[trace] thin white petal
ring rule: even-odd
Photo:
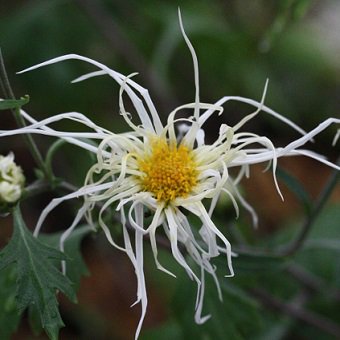
[[[42,225],[48,214],[57,206],[63,202],[70,199],[76,198],[90,194],[94,192],[106,189],[112,186],[112,181],[111,183],[107,183],[97,186],[93,186],[83,187],[76,191],[72,193],[66,195],[62,197],[53,199],[43,210],[39,218],[33,234],[36,238],[39,233]]]
[[[60,62],[67,60],[72,60],[72,59],[84,61],[93,65],[105,72],[111,77],[121,86],[123,82],[126,77],[115,71],[109,68],[103,64],[89,58],[75,54],[69,54],[60,56],[38,64],[23,70],[17,73],[20,74],[26,72],[45,66]],[[137,89],[141,94],[144,98],[152,114],[153,120],[158,132],[160,132],[162,126],[159,117],[151,100],[148,94],[148,91],[136,83],[131,80],[128,80],[127,83]],[[126,90],[139,116],[142,120],[148,115],[141,100],[137,96],[128,85]]]

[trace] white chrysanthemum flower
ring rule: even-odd
[[[196,54],[184,31],[180,17],[180,25],[183,36],[193,58],[196,94],[194,102],[180,106],[170,113],[165,126],[161,121],[147,90],[128,77],[121,74],[94,60],[74,54],[65,55],[28,68],[24,72],[62,61],[73,59],[84,61],[95,66],[100,70],[85,75],[72,82],[78,82],[93,77],[107,75],[114,79],[121,87],[119,98],[120,113],[132,131],[121,134],[117,134],[98,126],[82,114],[75,112],[64,113],[39,121],[22,111],[22,115],[30,125],[12,131],[0,131],[0,137],[30,133],[55,136],[96,154],[97,162],[88,171],[84,186],[75,192],[53,200],[43,211],[37,224],[34,234],[38,234],[47,215],[58,205],[70,199],[84,197],[84,202],[71,225],[63,234],[60,240],[61,251],[65,241],[84,216],[92,224],[98,223],[111,244],[128,255],[135,269],[138,283],[137,302],[141,302],[142,312],[136,333],[138,338],[146,311],[147,297],[143,266],[143,253],[144,239],[149,239],[157,268],[173,276],[158,260],[156,232],[161,228],[169,240],[173,257],[197,284],[197,294],[195,319],[198,324],[206,321],[210,316],[202,316],[206,272],[214,278],[221,299],[221,293],[215,270],[210,260],[222,253],[226,256],[227,276],[233,276],[231,244],[212,220],[213,211],[221,194],[226,194],[232,202],[238,215],[240,205],[251,213],[255,225],[258,221],[255,212],[239,193],[238,184],[244,176],[249,176],[249,165],[271,161],[275,186],[280,194],[275,175],[278,157],[303,155],[312,158],[339,170],[338,166],[331,163],[318,154],[299,148],[333,123],[340,123],[340,119],[330,118],[308,133],[289,120],[264,105],[267,83],[264,90],[261,102],[234,96],[224,97],[214,104],[201,103],[199,97],[199,74]],[[261,111],[267,113],[298,131],[303,136],[283,147],[276,148],[267,137],[240,130],[249,120],[255,118]],[[206,121],[215,113],[222,114],[222,105],[229,101],[236,101],[252,105],[256,110],[242,119],[235,126],[221,125],[218,138],[213,144],[205,144],[203,128]],[[112,235],[109,224],[110,219],[104,217],[112,208],[119,212],[123,233],[124,245],[117,244]],[[76,121],[90,128],[91,132],[67,132],[54,129],[49,125],[64,119]],[[139,126],[133,123],[130,113],[126,112],[122,98],[124,92],[129,96],[140,120]],[[196,216],[202,223],[198,231],[190,225],[186,212]],[[176,114],[183,109],[193,109],[193,116],[188,118],[176,118]],[[198,275],[188,264],[186,253],[200,268]],[[239,168],[237,177],[229,175],[230,168]],[[151,212],[151,221],[145,217],[145,211]],[[130,239],[133,231],[135,240]],[[97,147],[92,141],[98,142]]]
[[[13,153],[10,153],[6,156],[0,155],[0,203],[14,203],[20,199],[24,185],[25,179],[21,167],[16,165],[14,161],[14,157]]]

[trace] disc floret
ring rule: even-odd
[[[159,138],[152,141],[150,149],[147,153],[138,160],[138,166],[143,175],[139,178],[143,190],[152,193],[158,201],[163,201],[168,202],[172,201],[178,197],[187,197],[196,185],[198,172],[192,151],[186,146],[182,144],[170,143],[165,139]]]

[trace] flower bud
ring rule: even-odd
[[[14,203],[20,199],[22,192],[24,186],[25,180],[21,167],[17,166],[14,161],[14,157],[13,153],[10,153],[6,156],[0,155],[0,204]]]

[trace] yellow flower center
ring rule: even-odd
[[[168,202],[178,197],[185,197],[190,193],[197,182],[197,174],[196,165],[191,151],[185,145],[169,145],[165,139],[155,139],[150,146],[150,151],[143,157],[138,160],[138,167],[144,174],[140,179],[143,189],[144,190],[153,193],[157,200]]]

